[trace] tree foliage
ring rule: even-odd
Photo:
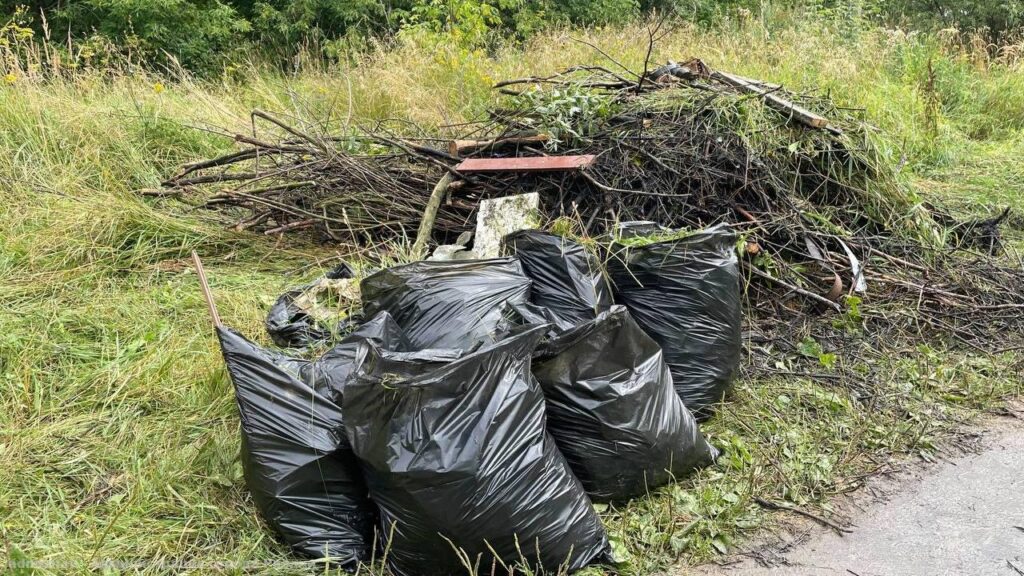
[[[0,23],[14,21],[62,44],[69,38],[86,47],[85,56],[106,50],[128,55],[151,64],[164,65],[174,62],[196,72],[216,72],[228,63],[255,53],[284,65],[301,49],[331,57],[350,40],[369,37],[389,37],[404,30],[434,33],[459,42],[481,46],[494,42],[521,39],[544,27],[563,24],[600,25],[623,22],[654,10],[707,25],[740,8],[753,15],[768,9],[810,11],[823,14],[879,20],[887,24],[923,28],[955,27],[961,30],[982,30],[996,40],[1024,26],[1024,2],[1017,0],[489,0],[0,0]]]
[[[876,0],[869,5],[870,9],[890,23],[929,28],[934,27],[951,27],[967,31],[978,31],[985,32],[995,40],[1020,31],[1024,24],[1024,3],[1020,0]]]

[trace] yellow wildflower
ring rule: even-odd
[[[4,76],[4,82],[7,84],[13,84],[15,83],[17,79],[16,75],[12,73],[9,73]]]
[[[165,88],[163,84],[160,82],[158,82],[153,85],[153,89],[155,93],[159,94],[163,92]]]

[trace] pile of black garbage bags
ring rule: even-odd
[[[447,575],[466,572],[467,564],[486,571],[528,564],[534,570],[572,570],[611,560],[608,539],[591,502],[622,502],[643,495],[714,461],[718,453],[701,434],[693,414],[705,418],[728,390],[740,355],[740,285],[733,233],[723,225],[674,240],[640,246],[616,245],[597,255],[564,238],[537,231],[518,232],[505,238],[507,257],[487,260],[423,261],[379,271],[362,280],[363,322],[315,361],[261,348],[228,328],[218,332],[240,409],[245,480],[263,517],[296,552],[350,569],[386,547],[388,567],[397,575]],[[307,345],[326,336],[285,312],[286,297],[267,320],[276,341]]]

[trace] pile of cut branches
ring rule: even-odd
[[[906,221],[914,202],[883,151],[872,140],[870,128],[850,111],[839,110],[827,98],[793,95],[776,86],[710,70],[700,60],[693,60],[684,65],[667,65],[632,80],[601,67],[577,67],[550,77],[510,80],[497,85],[509,98],[484,121],[467,125],[465,133],[452,135],[450,148],[440,144],[444,139],[414,139],[378,127],[340,136],[309,134],[263,112],[253,112],[253,135],[234,134],[241,151],[192,164],[164,182],[161,194],[216,188],[204,205],[222,209],[244,208],[247,216],[235,226],[269,234],[313,229],[325,239],[362,242],[415,231],[434,183],[446,172],[456,177],[435,225],[440,237],[465,230],[480,198],[539,190],[549,216],[578,216],[587,234],[600,235],[615,221],[647,218],[671,227],[697,226],[764,213],[811,211],[840,227],[883,229],[894,220]],[[591,169],[577,173],[467,175],[455,170],[462,158],[554,155],[593,154],[598,158]],[[272,128],[266,137],[254,133],[258,120]],[[929,234],[927,218],[922,220],[921,233]],[[806,108],[829,114],[827,120]]]
[[[327,241],[366,246],[413,238],[434,187],[444,175],[451,181],[434,223],[433,240],[442,244],[471,229],[480,199],[538,191],[549,220],[569,223],[566,231],[585,238],[604,238],[618,221],[649,220],[674,228],[696,229],[725,220],[743,235],[751,310],[769,318],[800,317],[811,308],[850,313],[850,298],[871,296],[872,319],[881,327],[942,332],[979,349],[1024,330],[1024,270],[990,256],[999,251],[998,219],[960,223],[928,208],[901,178],[897,160],[858,110],[843,109],[821,94],[794,94],[777,85],[716,71],[697,59],[640,73],[583,65],[551,76],[509,80],[495,85],[506,96],[484,121],[449,128],[445,138],[424,138],[375,127],[341,135],[309,134],[266,113],[253,112],[254,134],[233,136],[242,148],[235,153],[185,166],[156,194],[199,194],[205,206],[235,215],[234,227],[270,234],[302,231]],[[494,158],[594,154],[594,165],[582,171],[461,173],[456,166],[465,158]],[[266,136],[255,133],[257,121],[268,128]]]
[[[163,189],[143,193],[159,196],[176,195],[197,191],[204,197],[203,206],[224,211],[239,218],[232,226],[236,230],[250,230],[268,234],[314,230],[323,240],[359,244],[394,236],[419,220],[434,182],[451,167],[454,159],[440,151],[410,143],[393,140],[384,135],[346,136],[310,135],[262,111],[253,111],[253,135],[234,134],[233,138],[242,147],[239,151],[183,166],[180,172],[162,183]],[[470,220],[465,211],[445,209],[437,221],[441,230],[462,229]],[[269,123],[277,135],[267,139],[256,134],[257,120]]]

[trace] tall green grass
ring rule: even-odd
[[[638,71],[646,50],[642,25],[621,28],[557,31],[533,38],[526,46],[491,54],[456,46],[407,44],[369,51],[347,66],[313,66],[297,76],[284,76],[255,65],[241,66],[215,83],[115,69],[55,74],[38,69],[4,69],[0,75],[0,463],[0,535],[9,558],[34,560],[45,573],[81,572],[99,561],[141,562],[134,572],[174,573],[171,563],[202,563],[195,573],[215,572],[218,561],[278,562],[255,572],[302,572],[259,522],[240,477],[237,413],[187,257],[193,248],[204,256],[224,321],[258,338],[262,313],[278,291],[320,271],[316,264],[337,255],[331,249],[228,231],[225,221],[173,199],[142,199],[134,190],[154,187],[180,163],[229,150],[232,142],[208,130],[247,131],[249,110],[259,107],[292,117],[307,130],[345,130],[379,121],[413,121],[441,133],[440,125],[473,120],[497,100],[489,86],[497,79],[547,73],[579,63],[610,64],[575,37],[595,44]],[[842,478],[864,468],[863,452],[927,451],[949,418],[962,418],[1020,389],[1020,382],[996,369],[997,360],[927,352],[898,363],[885,389],[900,400],[892,407],[869,411],[845,391],[790,379],[742,383],[736,402],[708,427],[715,440],[730,447],[729,461],[658,497],[605,513],[627,573],[648,573],[677,558],[700,559],[732,546],[734,536],[757,524],[761,517],[751,497],[766,494],[812,504],[840,489]],[[925,196],[958,200],[967,208],[1005,202],[1024,208],[1019,157],[1024,147],[1024,74],[1011,49],[999,60],[978,53],[967,38],[939,38],[878,30],[839,34],[813,21],[769,30],[749,22],[711,33],[685,26],[676,29],[655,48],[654,61],[702,57],[709,65],[799,89],[827,91],[844,106],[866,109],[893,163],[904,163]]]

